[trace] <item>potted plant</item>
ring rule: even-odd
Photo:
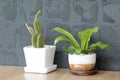
[[[52,45],[45,45],[44,40],[43,29],[40,22],[38,18],[40,16],[41,12],[40,10],[36,13],[33,24],[34,28],[31,27],[26,24],[26,26],[28,30],[32,37],[31,36],[31,41],[32,45],[24,47],[24,49],[23,47],[26,61],[26,67],[24,67],[25,72],[30,72],[43,73],[47,73],[56,69],[57,65],[53,65],[55,50],[56,50],[56,46]]]
[[[91,38],[92,34],[97,32],[98,31],[98,27],[96,26],[97,27],[87,29],[83,31],[78,32],[78,37],[80,40],[80,42],[77,41],[71,33],[66,30],[63,29],[59,27],[54,28],[53,30],[58,32],[62,34],[61,36],[57,36],[55,39],[54,43],[55,45],[59,42],[62,41],[66,41],[70,43],[71,43],[71,45],[67,47],[63,47],[63,48],[68,56],[69,65],[71,69],[71,70],[76,71],[89,71],[94,69],[95,68],[96,60],[96,53],[95,55],[94,51],[96,48],[105,49],[105,48],[109,50],[111,49],[110,45],[108,44],[106,44],[100,41],[97,42],[92,44],[89,43]]]

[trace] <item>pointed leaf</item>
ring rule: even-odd
[[[31,27],[26,24],[26,26],[30,34],[33,36],[35,35],[35,33],[32,27]]]
[[[40,33],[37,37],[37,48],[43,48],[44,46],[44,36],[41,34]]]
[[[90,44],[89,50],[91,50],[91,51],[96,49],[97,47],[101,49],[105,49],[105,48],[109,50],[111,50],[111,48],[109,44],[106,44],[100,41],[96,43],[95,43],[91,45]]]
[[[81,54],[81,49],[79,48],[75,48],[74,46],[71,46],[67,47],[63,47],[64,51],[65,49],[66,54],[70,53],[78,55]]]
[[[34,29],[37,34],[42,34],[42,27],[41,23],[38,18],[40,16],[41,12],[40,10],[36,13],[33,24],[34,25]]]
[[[52,30],[54,30],[64,35],[70,40],[71,44],[73,44],[76,48],[80,48],[79,44],[76,39],[75,39],[71,33],[61,28],[57,27]]]
[[[66,55],[70,54],[69,53],[69,51],[68,47],[62,47],[64,50]]]
[[[76,48],[74,46],[71,46],[67,47],[63,47],[64,51],[65,50],[67,56],[69,53],[75,53],[76,55],[75,50]]]
[[[54,45],[56,45],[58,42],[63,41],[71,41],[69,39],[64,36],[60,36],[56,37],[54,41]]]
[[[31,38],[31,42],[33,47],[36,48],[37,48],[37,36],[33,35]]]
[[[94,33],[98,31],[98,27],[96,25],[96,27],[91,29],[87,29],[83,31],[80,31],[78,34],[79,39],[80,37],[81,43],[81,48],[84,50],[88,49],[88,45],[91,37],[93,33]]]

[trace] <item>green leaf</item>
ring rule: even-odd
[[[70,41],[67,37],[63,36],[60,36],[56,37],[54,41],[54,45],[56,45],[58,42],[63,41],[69,41],[70,43]]]
[[[44,46],[44,36],[41,34],[40,33],[37,37],[37,48],[43,48]]]
[[[41,14],[41,10],[38,10],[38,11],[35,16],[36,20]]]
[[[64,35],[70,40],[71,44],[73,44],[76,48],[80,48],[79,44],[72,34],[69,32],[61,28],[57,27],[52,30],[54,30]]]
[[[42,34],[42,27],[41,23],[38,18],[40,16],[41,12],[40,10],[36,13],[33,24],[34,25],[34,29],[37,34]]]
[[[90,44],[89,50],[92,51],[96,49],[97,47],[101,49],[105,49],[105,48],[109,50],[111,50],[111,48],[109,44],[106,44],[100,41],[98,41],[98,42],[91,45]]]
[[[37,36],[33,35],[31,38],[31,42],[33,47],[37,48]]]
[[[68,47],[64,47],[62,48],[66,51],[65,52],[67,56],[69,53],[75,53],[76,55],[75,50],[76,48],[74,46],[70,46]]]
[[[69,53],[69,51],[68,47],[62,47],[64,50],[66,55],[70,54]]]
[[[29,32],[32,36],[36,35],[33,28],[29,26],[26,24],[26,26]]]
[[[92,35],[94,33],[98,31],[98,27],[96,25],[96,27],[91,29],[87,29],[78,33],[78,37],[80,38],[81,42],[81,48],[84,50],[88,49],[89,42]]]
[[[71,53],[78,55],[81,54],[81,49],[79,48],[75,48],[74,46],[71,46],[67,47],[63,47],[64,51],[65,49],[66,54]]]

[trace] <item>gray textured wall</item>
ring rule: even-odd
[[[24,55],[22,48],[24,46],[30,45],[30,36],[25,26],[25,23],[32,24],[35,13],[40,9],[42,10],[42,15],[40,18],[44,29],[46,44],[53,44],[53,41],[55,37],[60,34],[55,32],[51,32],[50,29],[59,26],[70,31],[76,38],[77,36],[77,32],[89,27],[89,28],[98,25],[100,29],[99,32],[92,37],[92,42],[99,40],[106,42],[110,44],[112,48],[112,51],[102,50],[97,49],[97,65],[99,69],[108,70],[120,70],[120,30],[120,0],[0,0],[0,65],[12,65],[25,66],[25,62]],[[64,53],[63,49],[60,47],[69,45],[68,43],[64,42],[57,44],[57,49],[55,57],[55,62],[58,66],[59,67],[68,68],[68,62],[67,57]]]

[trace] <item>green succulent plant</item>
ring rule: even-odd
[[[72,34],[68,31],[63,29],[64,28],[57,27],[53,29],[53,30],[58,32],[62,34],[61,36],[57,36],[54,41],[54,45],[55,45],[59,42],[62,41],[66,41],[72,44],[70,45],[72,46],[64,47],[62,48],[65,50],[66,54],[70,53],[71,52],[74,54],[78,54],[76,55],[83,54],[88,54],[92,52],[96,49],[98,48],[102,49],[106,49],[105,48],[109,50],[111,50],[111,48],[109,44],[106,44],[101,41],[99,41],[95,43],[89,45],[89,44],[91,37],[93,34],[94,33],[98,32],[98,27],[97,26],[93,28],[89,28],[83,31],[78,32],[78,37],[80,40],[80,42],[78,42]]]
[[[32,37],[31,38],[31,42],[33,47],[38,48],[43,48],[44,46],[44,40],[43,31],[41,23],[38,18],[41,14],[41,13],[40,9],[36,14],[34,19],[33,24],[34,27],[32,27],[27,24],[26,25],[27,28]]]

